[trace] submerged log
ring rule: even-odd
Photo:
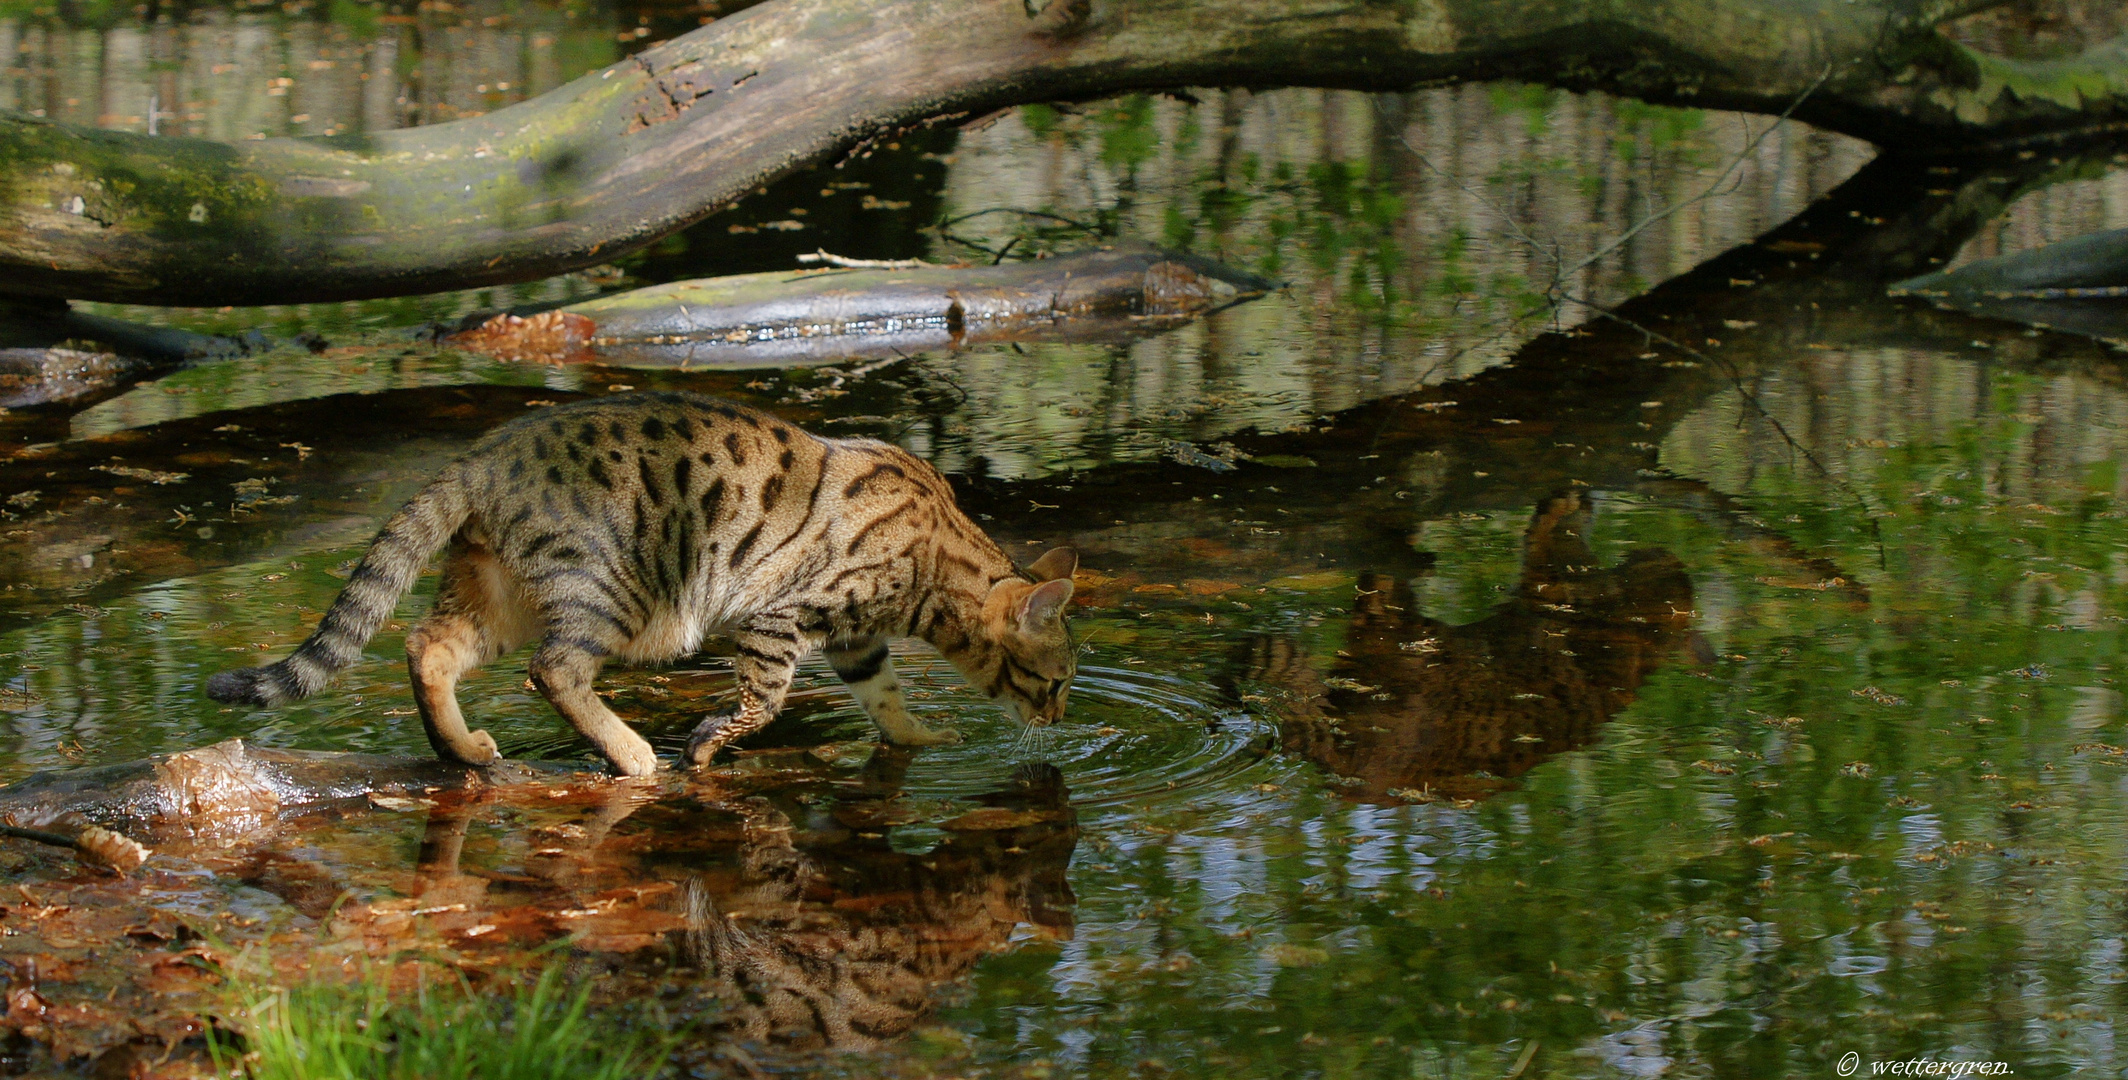
[[[2087,336],[2118,344],[2128,344],[2128,230],[2112,230],[2082,236],[2034,250],[1980,260],[1959,268],[1914,277],[1892,284],[1889,294],[1928,300],[1940,306]]]
[[[915,125],[1017,105],[1197,85],[1395,90],[1473,80],[1518,79],[1673,104],[1779,113],[1892,146],[1932,151],[2008,138],[2106,129],[2124,106],[2118,45],[2094,41],[2082,55],[2040,62],[1986,54],[1959,43],[1944,26],[1992,4],[1906,0],[1689,0],[1593,5],[1567,0],[1323,4],[1320,0],[925,0],[769,0],[515,106],[445,125],[344,136],[223,143],[79,128],[17,114],[0,115],[0,286],[17,294],[173,304],[257,304],[356,299],[530,280],[611,260],[698,220],[765,182]]]
[[[90,351],[61,347],[39,348],[0,348],[0,408],[15,408],[84,401],[111,392],[171,369],[142,359],[105,351]]]
[[[782,366],[904,356],[914,352],[1011,340],[1120,340],[1157,331],[1214,308],[1262,295],[1276,283],[1197,257],[1129,242],[1051,259],[978,267],[846,268],[763,273],[673,283],[607,296],[531,316],[500,315],[450,339],[452,343],[512,360],[651,366]]]
[[[207,835],[247,830],[282,814],[343,800],[392,798],[548,778],[568,772],[563,767],[507,761],[482,769],[448,765],[435,759],[355,753],[288,750],[250,746],[238,738],[207,746],[114,765],[35,774],[0,789],[0,819],[31,827],[76,819],[120,829],[183,831]]]
[[[145,379],[155,378],[195,361],[244,355],[261,342],[209,336],[174,328],[144,325],[73,310],[62,303],[0,300],[0,408],[87,404]]]

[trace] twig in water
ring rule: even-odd
[[[1106,235],[1105,231],[1100,227],[1083,223],[1054,213],[1007,207],[994,207],[965,214],[939,222],[936,228],[943,230],[962,222],[978,217],[996,213],[1010,213],[1027,217],[1046,218],[1091,233]]]
[[[820,264],[836,268],[901,270],[907,269],[947,268],[942,264],[935,264],[919,259],[880,260],[852,258],[828,253],[822,249],[812,253],[801,253],[795,257],[802,264]]]
[[[1510,1070],[1502,1080],[1516,1080],[1526,1070],[1533,1059],[1541,1043],[1534,1039],[1527,1043]]]
[[[148,848],[121,834],[95,826],[88,826],[71,836],[65,834],[0,823],[0,836],[7,836],[72,850],[89,862],[121,873],[140,866],[152,852]]]
[[[1857,503],[1879,553],[1880,569],[1885,565],[1887,558],[1875,507],[1851,484],[1833,472],[1807,447],[1794,437],[1745,384],[1736,366],[1725,358],[1714,357],[1648,327],[1611,309],[1572,294],[1560,293],[1561,299],[1584,306],[1597,314],[1643,334],[1645,339],[1659,343],[1704,363],[1716,365],[1723,370],[1742,401],[1763,419],[1792,451],[1807,461],[1822,475]]]
[[[1425,168],[1453,184],[1493,213],[1514,237],[1538,253],[1549,256],[1556,267],[1561,261],[1556,242],[1548,247],[1528,234],[1505,208],[1500,206],[1482,192],[1473,188],[1459,176],[1448,172],[1433,163],[1431,159],[1406,139],[1401,128],[1394,130],[1395,139]],[[1390,119],[1377,98],[1374,103],[1377,111],[1385,120]]]
[[[1644,230],[1682,210],[1714,196],[1720,187],[1751,155],[1760,144],[1783,126],[1797,108],[1830,77],[1833,67],[1829,66],[1779,114],[1774,124],[1750,140],[1721,173],[1698,195],[1667,207],[1642,219],[1609,242],[1570,266],[1561,266],[1555,272],[1552,292],[1563,289],[1566,278],[1609,256]]]

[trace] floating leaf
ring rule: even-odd
[[[91,467],[91,471],[100,471],[128,479],[141,480],[157,485],[166,485],[181,482],[189,478],[190,473],[180,472],[170,472],[120,465],[100,465]]]
[[[118,871],[123,872],[139,867],[152,854],[151,850],[126,836],[98,826],[90,826],[81,830],[75,837],[77,848],[89,860]]]

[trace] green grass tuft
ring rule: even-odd
[[[284,989],[239,985],[231,993],[245,1023],[244,1048],[210,1029],[209,1051],[218,1071],[257,1080],[430,1080],[443,1077],[488,1080],[539,1080],[565,1076],[577,1080],[619,1080],[653,1076],[663,1072],[674,1042],[668,1034],[606,1022],[589,1011],[589,985],[566,992],[561,972],[548,968],[535,982],[493,994],[480,994],[460,981],[394,997],[380,978],[348,984],[315,982]]]

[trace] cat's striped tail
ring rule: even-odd
[[[456,468],[450,468],[425,488],[387,521],[312,634],[286,659],[269,665],[221,671],[207,680],[206,695],[217,701],[270,706],[302,698],[322,689],[334,674],[356,662],[366,644],[392,614],[400,597],[409,590],[429,559],[449,542],[469,516],[467,495]]]

